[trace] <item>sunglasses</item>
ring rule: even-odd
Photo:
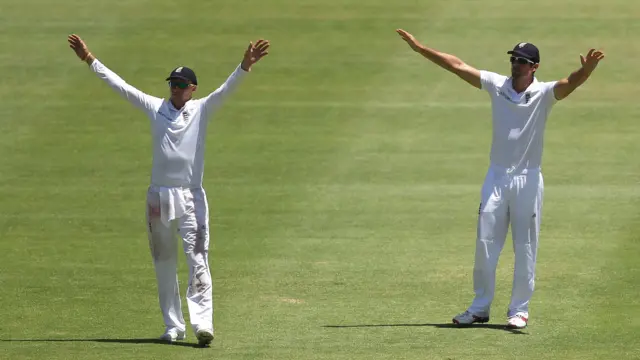
[[[179,82],[169,81],[168,83],[170,88],[176,88],[176,87],[180,89],[187,89],[191,84],[184,82]]]
[[[528,59],[520,57],[511,56],[510,59],[510,61],[512,64],[517,62],[519,64],[523,64],[521,65],[528,64],[535,64],[534,62]]]

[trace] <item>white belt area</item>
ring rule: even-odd
[[[514,167],[509,167],[509,168],[492,164],[490,166],[490,170],[491,170],[496,173],[500,174],[511,175],[525,175],[529,173],[533,173],[533,174],[542,172],[540,167],[534,168],[525,168],[520,170],[516,172],[517,169]]]
[[[152,186],[151,190],[159,193],[161,217],[161,220],[168,226],[171,220],[177,219],[184,215],[186,211],[186,204],[185,191],[189,190],[181,187],[168,187]]]

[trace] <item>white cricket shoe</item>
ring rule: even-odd
[[[214,338],[214,333],[212,329],[200,328],[196,330],[196,337],[198,340],[199,345],[203,346],[207,346],[210,345]]]
[[[522,329],[526,327],[527,326],[528,318],[528,314],[524,313],[518,313],[514,315],[509,317],[508,318],[507,322],[507,326],[508,328],[517,329]]]
[[[181,331],[176,328],[167,328],[165,332],[160,338],[160,340],[168,342],[174,342],[178,340],[183,340],[186,338],[185,331]]]
[[[455,316],[452,320],[454,324],[463,325],[470,325],[474,323],[485,323],[489,321],[489,317],[487,315],[486,317],[482,316],[478,316],[468,311],[464,311],[466,312],[459,314]]]

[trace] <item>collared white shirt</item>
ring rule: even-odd
[[[535,77],[532,84],[522,93],[517,93],[513,88],[511,78],[487,71],[481,71],[481,79],[482,89],[487,91],[491,97],[493,130],[490,160],[492,165],[506,169],[512,172],[520,172],[526,169],[540,169],[543,150],[544,132],[547,119],[552,107],[556,102],[553,90],[556,82],[539,82]]]
[[[168,99],[163,99],[148,95],[130,85],[96,59],[91,65],[91,69],[112,88],[118,92],[131,103],[145,112],[151,122],[151,126],[153,153],[153,162],[151,178],[151,185],[162,187],[174,187],[197,188],[202,186],[204,167],[205,139],[208,121],[222,101],[237,85],[246,72],[239,65],[224,84],[204,98],[189,100],[182,109],[176,109]]]

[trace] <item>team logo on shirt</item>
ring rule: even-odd
[[[498,90],[498,94],[510,102],[515,104],[519,104],[522,102],[522,98],[520,99],[515,99],[511,97],[511,95],[506,92],[502,90]],[[526,92],[524,96],[524,103],[527,104],[531,101],[532,97],[532,95],[530,92]]]
[[[189,113],[186,111],[185,110],[182,114],[183,118],[186,120],[190,119],[189,118]]]

